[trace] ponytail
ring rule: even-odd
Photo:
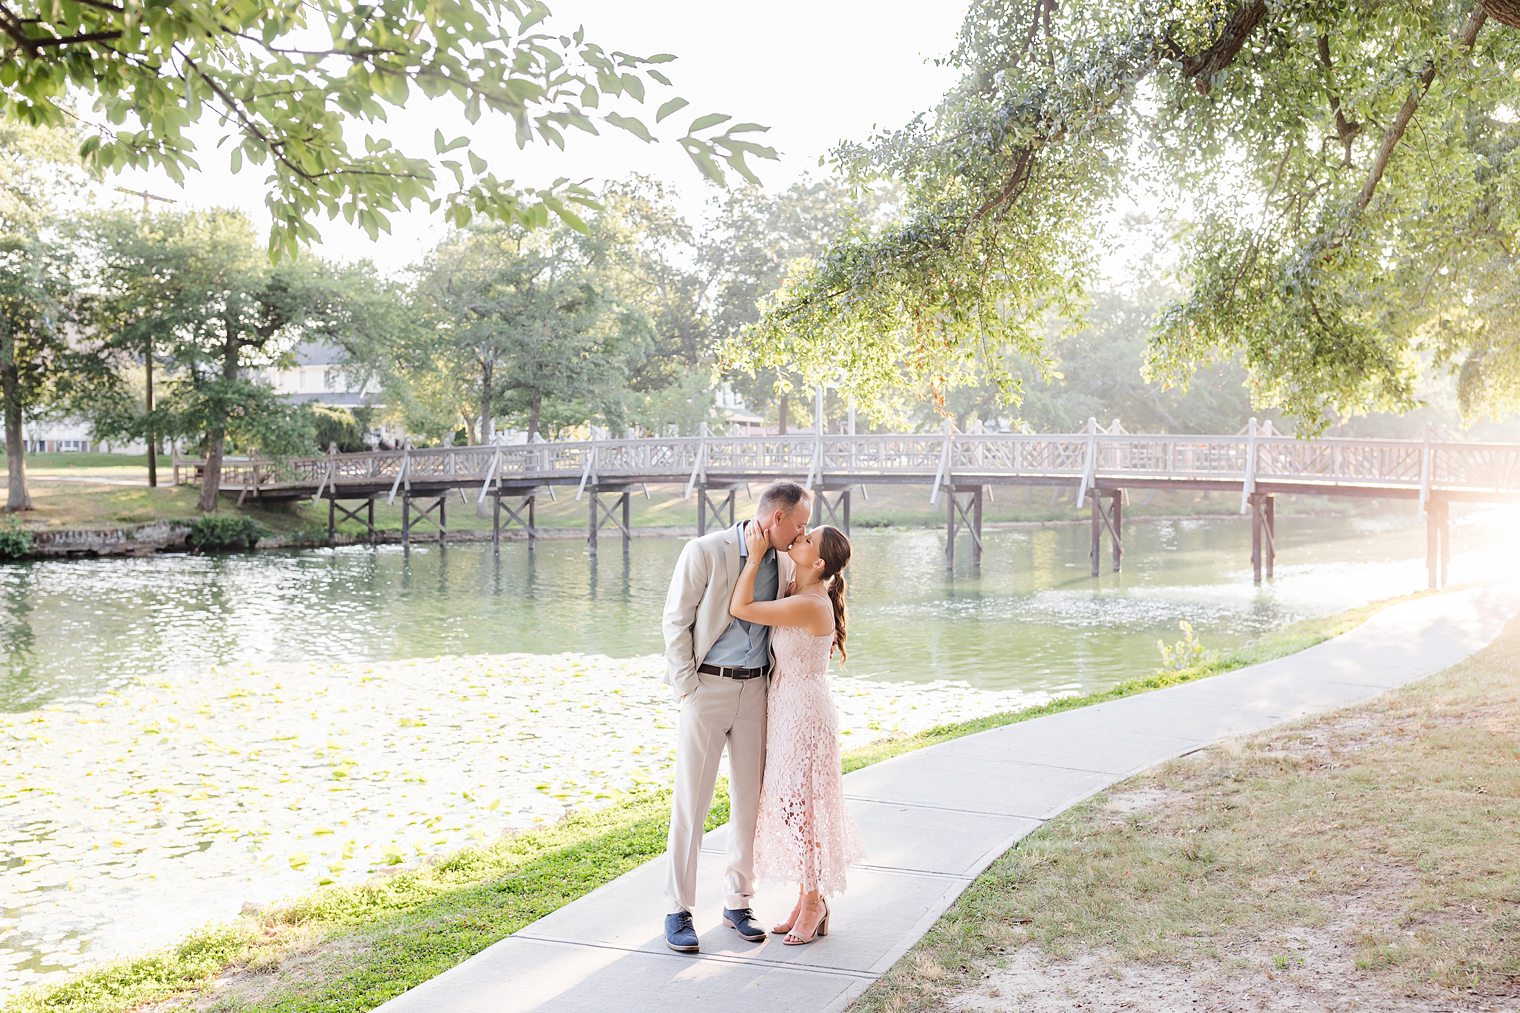
[[[833,607],[835,626],[833,647],[838,649],[842,665],[847,659],[847,652],[845,648],[846,634],[846,580],[841,572],[835,575],[829,583],[828,595]]]
[[[848,538],[836,528],[824,524],[817,529],[820,535],[820,557],[824,564],[824,578],[828,581],[827,594],[834,611],[835,628],[832,649],[838,649],[842,665],[847,659],[846,642],[846,582],[843,572],[849,563],[852,547]]]

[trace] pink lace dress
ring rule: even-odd
[[[756,832],[755,863],[757,877],[773,883],[801,883],[805,889],[832,896],[845,890],[847,866],[863,857],[863,848],[842,794],[838,715],[826,681],[833,635],[815,636],[798,627],[776,627],[771,634],[776,663],[768,691],[766,757]]]

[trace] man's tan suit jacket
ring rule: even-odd
[[[742,569],[741,554],[743,528],[736,525],[691,540],[684,547],[677,562],[664,608],[663,623],[667,665],[665,680],[679,701],[700,684],[696,669],[733,620],[729,610],[730,597]],[[778,597],[784,597],[794,575],[794,565],[786,553],[778,551]]]

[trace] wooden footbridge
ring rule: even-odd
[[[631,491],[650,483],[680,483],[696,502],[698,530],[735,523],[735,490],[786,476],[815,491],[814,520],[849,528],[852,491],[869,484],[928,485],[931,503],[945,500],[948,564],[954,565],[957,541],[965,533],[973,562],[981,560],[984,499],[996,486],[1068,487],[1091,511],[1091,565],[1097,576],[1107,535],[1114,571],[1123,565],[1123,508],[1129,489],[1161,489],[1239,492],[1242,512],[1251,515],[1253,572],[1257,581],[1274,572],[1276,495],[1417,499],[1427,516],[1429,585],[1445,585],[1450,554],[1449,507],[1452,502],[1520,500],[1520,445],[1424,440],[1288,437],[1253,423],[1232,436],[1132,434],[1091,421],[1077,434],[963,433],[953,430],[915,434],[716,436],[558,442],[382,451],[303,458],[227,461],[222,472],[221,492],[245,500],[327,500],[330,541],[341,519],[357,520],[373,537],[375,500],[403,500],[403,542],[409,545],[421,525],[440,543],[447,538],[446,502],[451,493],[491,503],[495,544],[504,530],[519,529],[535,539],[537,496],[570,486],[588,505],[588,540],[594,553],[602,530],[617,530],[627,550]],[[199,461],[176,461],[176,481],[197,481]]]

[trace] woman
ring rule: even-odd
[[[767,699],[767,749],[756,833],[755,864],[759,879],[798,881],[798,900],[789,918],[773,929],[787,945],[802,945],[828,933],[827,895],[844,891],[846,867],[863,856],[858,833],[843,801],[837,712],[827,686],[827,670],[834,648],[845,658],[845,583],[842,573],[851,556],[850,540],[836,528],[822,525],[795,541],[787,552],[796,565],[795,579],[788,596],[774,602],[753,602],[758,564],[765,550],[765,535],[752,524],[746,530],[748,558],[731,598],[730,613],[738,619],[774,627],[771,642],[775,658]]]

